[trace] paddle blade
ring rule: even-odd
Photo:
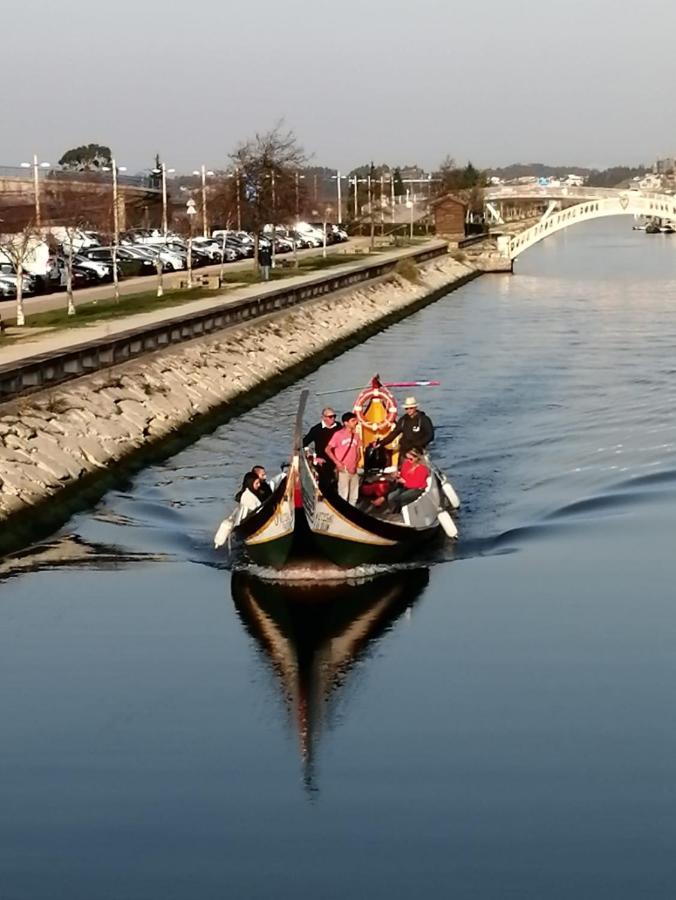
[[[227,518],[222,521],[214,537],[214,547],[217,549],[223,546],[227,541],[232,531],[233,524],[230,518]]]

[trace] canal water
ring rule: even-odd
[[[4,900],[268,897],[664,898],[676,891],[676,604],[676,236],[645,236],[623,219],[578,226],[531,249],[516,265],[517,276],[486,276],[391,328],[110,494],[48,541],[5,563],[0,570],[0,896]],[[237,571],[210,547],[212,535],[246,466],[260,462],[273,471],[288,454],[290,424],[301,385],[316,391],[362,386],[376,370],[389,379],[436,378],[442,387],[417,392],[437,426],[436,459],[450,472],[462,501],[459,543],[411,567],[391,572],[360,571],[343,586],[313,581],[302,590]],[[354,394],[331,396],[340,412]]]

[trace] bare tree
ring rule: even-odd
[[[270,224],[274,225],[286,222],[294,217],[296,205],[296,173],[306,164],[306,157],[293,132],[284,128],[283,122],[279,122],[269,131],[256,135],[238,146],[231,157],[238,171],[242,189],[241,201],[243,217],[248,228],[254,232],[256,263],[259,255],[259,235],[264,226]]]
[[[41,240],[32,221],[19,232],[0,236],[0,251],[10,262],[13,266],[16,274],[16,287],[17,291],[16,306],[16,318],[17,326],[21,327],[25,326],[25,317],[23,299],[23,279],[27,264],[34,256],[37,245]]]

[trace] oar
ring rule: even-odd
[[[234,520],[237,510],[236,510],[221,522],[217,531],[214,537],[214,547],[217,549],[223,546],[227,542],[234,527]]]
[[[423,380],[419,381],[386,382],[381,384],[382,387],[417,387],[440,386],[440,381],[430,380]],[[318,396],[322,396],[363,390],[363,385],[355,387],[336,389],[317,393]]]

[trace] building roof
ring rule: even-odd
[[[465,209],[468,207],[468,203],[463,198],[451,193],[447,193],[437,198],[431,202],[430,206],[433,207],[437,206],[445,202],[451,202],[460,205]]]

